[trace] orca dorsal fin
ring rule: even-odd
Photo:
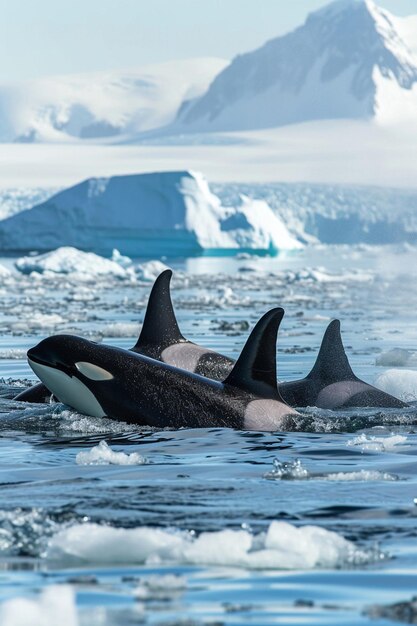
[[[350,365],[343,346],[340,329],[340,321],[336,319],[330,322],[325,332],[316,361],[307,378],[314,379],[319,379],[328,382],[335,382],[356,379]]]
[[[285,311],[281,308],[275,308],[266,313],[257,323],[251,333],[241,353],[232,370],[224,382],[225,383],[261,397],[283,401],[278,390],[276,367],[277,333]]]
[[[170,345],[181,342],[185,340],[180,331],[173,307],[170,292],[170,283],[172,275],[172,270],[168,269],[160,274],[155,281],[150,294],[142,328],[138,341],[132,349],[134,351],[140,351],[150,346],[160,345],[162,349]]]

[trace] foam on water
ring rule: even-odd
[[[138,453],[127,454],[123,452],[116,452],[107,444],[105,440],[102,440],[99,444],[87,452],[83,451],[77,454],[76,459],[76,463],[79,465],[105,465],[109,464],[118,465],[142,465],[146,463],[146,459]]]
[[[112,420],[108,418],[103,418],[87,416],[78,413],[70,409],[63,408],[64,405],[59,405],[59,408],[54,411],[55,425],[63,432],[67,432],[87,434],[100,433],[119,433],[124,431],[128,432],[132,430],[132,425],[124,422]]]
[[[375,470],[370,470],[360,469],[362,470],[351,472],[344,472],[330,473],[326,475],[325,479],[331,481],[372,481],[394,481],[398,480],[398,476],[391,474],[387,472],[382,472]]]
[[[374,470],[368,470],[362,469],[357,471],[347,472],[340,472],[323,474],[317,473],[312,473],[301,463],[300,459],[290,462],[282,462],[275,458],[273,470],[264,474],[264,478],[271,480],[314,480],[337,481],[394,481],[398,480],[398,476],[386,472],[382,472]]]
[[[274,466],[272,470],[264,474],[264,477],[270,480],[294,480],[306,479],[310,477],[308,470],[301,463],[300,459],[290,462],[282,462],[278,459],[274,459]]]
[[[402,435],[394,435],[382,437],[377,437],[363,433],[358,436],[348,441],[346,446],[359,447],[364,451],[385,452],[398,451],[399,447],[404,445],[407,441],[407,437]]]
[[[216,532],[204,532],[197,536],[191,533],[163,530],[158,528],[142,527],[130,529],[117,528],[90,523],[74,525],[59,532],[50,539],[46,554],[48,560],[70,562],[76,561],[102,563],[145,564],[180,563],[185,564],[226,566],[250,569],[292,569],[335,568],[370,563],[385,557],[379,550],[360,548],[340,535],[317,526],[296,527],[286,522],[273,521],[266,532],[254,535],[244,530],[224,530]]]

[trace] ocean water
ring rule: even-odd
[[[171,291],[181,328],[187,338],[234,357],[238,355],[251,326],[269,308],[280,305],[286,310],[278,341],[278,376],[287,381],[307,374],[312,366],[326,325],[333,317],[341,318],[344,344],[355,373],[371,383],[392,366],[388,356],[383,367],[375,364],[379,355],[397,348],[408,351],[403,368],[395,366],[394,379],[412,406],[403,410],[363,409],[336,412],[305,408],[294,432],[262,433],[215,429],[158,431],[80,415],[60,404],[34,405],[13,402],[12,396],[35,378],[25,360],[25,351],[43,337],[56,332],[72,332],[127,348],[136,342],[151,284],[103,277],[83,282],[78,276],[0,276],[0,414],[0,618],[1,626],[94,626],[148,624],[169,626],[306,624],[331,625],[370,624],[385,614],[384,624],[395,624],[402,611],[370,609],[410,601],[417,589],[417,462],[417,349],[415,251],[414,247],[320,247],[271,259],[178,259],[169,262],[176,271]],[[13,268],[13,259],[0,259],[1,264]],[[402,380],[404,368],[415,373]]]

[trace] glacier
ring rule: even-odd
[[[60,247],[91,251],[110,256],[116,248],[121,254],[133,257],[213,255],[228,255],[243,251],[275,255],[281,251],[299,249],[302,245],[264,200],[253,200],[245,196],[239,196],[236,206],[223,206],[219,198],[212,193],[205,178],[197,172],[175,171],[90,179],[60,192],[39,205],[0,221],[0,250],[7,252],[33,251],[46,252]],[[30,259],[24,262],[30,265]]]
[[[396,244],[417,244],[417,191],[412,189],[387,188],[371,186],[298,183],[217,183],[212,185],[213,190],[219,197],[224,205],[233,206],[243,194],[261,199],[267,203],[294,236],[303,242],[313,244],[346,244],[350,245],[363,244],[373,245]]]

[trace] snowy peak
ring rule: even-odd
[[[397,30],[396,18],[370,0],[338,0],[309,15],[303,25],[287,35],[271,40],[255,51],[236,57],[231,64],[216,77],[205,94],[193,104],[181,112],[179,119],[180,125],[189,130],[238,130],[271,127],[317,119],[352,118],[369,119],[391,104],[379,98],[380,81],[388,80],[399,90],[412,91],[417,82],[417,59]]]

